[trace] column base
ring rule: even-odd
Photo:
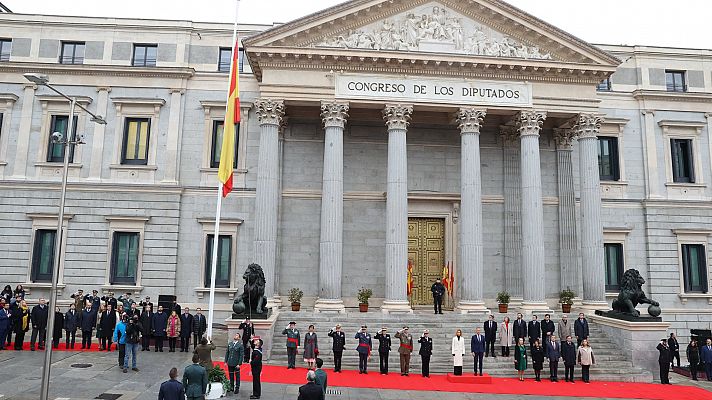
[[[412,308],[410,307],[410,303],[407,301],[387,300],[382,303],[381,310],[383,314],[412,314],[413,312]]]
[[[280,297],[277,295],[272,296],[274,297],[267,298],[267,301],[266,308],[270,308],[277,309],[282,306],[282,302]]]
[[[342,299],[317,299],[317,300],[314,306],[314,313],[336,313],[340,314],[346,312],[344,304]]]
[[[486,307],[484,302],[472,301],[460,301],[456,307],[455,311],[461,314],[479,314],[488,315],[492,312]]]
[[[535,312],[538,313],[553,313],[553,311],[546,302],[535,302],[523,300],[520,307],[521,311],[526,314],[530,314]]]
[[[582,304],[578,307],[586,314],[590,314],[593,315],[596,310],[602,310],[606,311],[611,309],[610,305],[605,301],[599,301],[583,300]]]

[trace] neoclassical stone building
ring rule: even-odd
[[[305,304],[326,312],[354,306],[360,287],[374,289],[373,305],[387,312],[405,312],[430,303],[429,286],[449,265],[456,283],[447,307],[462,312],[482,312],[495,306],[496,293],[508,290],[516,306],[531,311],[557,308],[559,290],[574,289],[583,308],[602,308],[616,292],[624,269],[636,267],[647,281],[644,290],[663,304],[663,317],[679,330],[710,326],[709,237],[712,232],[711,190],[712,52],[705,50],[588,44],[499,0],[354,0],[279,26],[242,26],[241,83],[242,122],[238,130],[235,190],[224,202],[219,248],[218,302],[224,311],[242,284],[241,272],[252,261],[264,267],[270,304],[278,305],[292,286],[305,291]],[[3,33],[0,61],[0,231],[0,275],[3,283],[26,285],[34,297],[47,292],[63,149],[49,141],[51,132],[66,130],[68,103],[23,79],[22,72],[48,73],[52,83],[109,120],[107,126],[96,125],[80,112],[76,123],[85,143],[73,151],[59,282],[64,299],[79,287],[143,295],[176,294],[182,304],[205,307],[214,215],[216,177],[225,100],[231,29],[227,24],[1,14]],[[408,264],[412,265],[413,293],[406,291]]]

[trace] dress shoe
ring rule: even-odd
[[[127,373],[127,368],[123,368],[123,373]]]
[[[251,394],[250,399],[258,399],[261,397],[252,395]]]
[[[134,370],[132,371],[139,372],[139,369],[135,367],[131,369]]]

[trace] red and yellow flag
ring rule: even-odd
[[[407,294],[409,297],[412,293],[413,287],[413,264],[411,259],[408,259],[407,270]]]
[[[218,177],[223,185],[222,195],[225,197],[233,190],[233,178],[235,154],[236,126],[240,121],[239,81],[238,59],[239,47],[239,40],[236,40],[232,52],[232,59],[230,71],[230,81],[228,101],[227,103],[221,149],[220,162],[218,172]]]
[[[448,293],[450,292],[450,288],[451,284],[450,281],[449,266],[449,262],[443,267],[442,274],[442,283]]]

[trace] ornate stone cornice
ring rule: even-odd
[[[538,136],[540,132],[543,123],[546,118],[546,112],[530,110],[520,111],[515,118],[517,129],[520,136],[524,136],[533,135]]]
[[[284,119],[285,109],[283,100],[267,99],[260,99],[255,102],[255,108],[259,123],[261,125],[265,124],[281,126]]]
[[[395,104],[387,104],[383,112],[383,117],[389,130],[396,129],[406,130],[409,124],[413,110],[413,105]]]
[[[557,150],[572,150],[573,146],[573,141],[577,138],[576,131],[570,128],[554,128],[553,131],[557,147]]]
[[[594,114],[582,113],[577,118],[576,124],[573,126],[572,130],[574,130],[576,135],[581,139],[590,138],[597,138],[598,134],[599,134],[602,121],[602,118]]]
[[[348,118],[349,107],[348,103],[338,102],[322,102],[321,107],[321,117],[325,127],[338,127],[343,128]]]
[[[502,125],[498,128],[500,128],[500,134],[502,138],[503,142],[505,146],[513,146],[517,144],[519,137],[518,130],[515,126],[509,125]]]
[[[456,117],[461,134],[474,133],[480,133],[481,125],[486,114],[486,110],[470,107],[462,107],[457,111]]]

